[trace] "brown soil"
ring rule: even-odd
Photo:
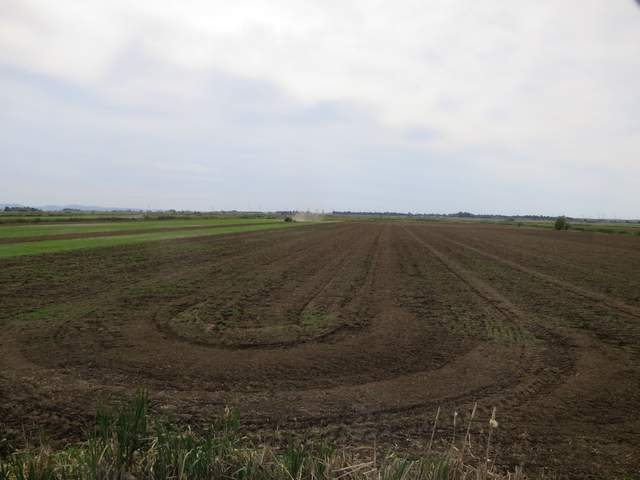
[[[144,386],[150,391],[155,411],[198,425],[227,405],[238,406],[248,429],[261,434],[276,428],[299,432],[311,427],[345,445],[378,443],[418,453],[428,441],[435,409],[443,408],[438,437],[447,442],[453,435],[453,411],[460,412],[462,424],[476,401],[480,412],[472,428],[477,442],[487,428],[491,409],[496,406],[500,425],[494,436],[498,463],[510,465],[523,463],[530,473],[548,468],[562,478],[606,478],[640,471],[640,239],[578,232],[553,232],[495,226],[373,222],[320,225],[299,229],[196,238],[2,260],[0,264],[0,290],[2,294],[0,345],[0,427],[9,439],[19,439],[22,431],[42,428],[59,439],[76,438],[98,403],[119,399]]]

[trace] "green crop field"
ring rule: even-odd
[[[149,220],[141,220],[95,223],[82,223],[62,224],[58,223],[42,224],[12,225],[0,226],[0,239],[6,238],[60,235],[74,233],[119,232],[130,230],[169,228],[173,229],[185,227],[237,225],[274,223],[275,219],[261,218],[254,218],[250,219],[242,218],[195,218],[191,219]]]
[[[145,218],[145,214],[140,213],[124,214],[111,212],[93,213],[51,213],[41,212],[30,214],[26,214],[22,212],[0,212],[0,224],[31,223],[68,222],[102,221],[121,220],[141,220]]]
[[[223,220],[209,221],[212,228],[203,228],[195,230],[170,230],[158,232],[112,236],[74,238],[68,239],[34,241],[0,244],[0,258],[58,252],[89,248],[105,247],[138,243],[144,242],[192,237],[275,229],[288,228],[301,225],[294,223],[289,223],[260,220],[249,221],[245,219],[235,219],[236,226],[233,220]],[[62,228],[67,227],[67,230],[58,233],[76,233],[73,229],[90,226],[84,225],[58,226]],[[179,221],[160,221],[148,223],[163,223],[163,225],[176,227]],[[152,228],[148,225],[138,221],[136,228]],[[202,223],[198,222],[183,225],[187,227]],[[80,230],[80,233],[89,232],[86,230]],[[23,229],[28,227],[14,227],[19,229]],[[113,226],[120,227],[121,223]],[[4,234],[0,234],[1,239]],[[95,230],[95,232],[104,230]]]

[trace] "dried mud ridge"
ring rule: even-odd
[[[62,439],[76,436],[99,402],[122,398],[141,386],[150,389],[155,410],[198,425],[227,405],[240,407],[247,428],[264,434],[276,427],[297,432],[312,427],[343,444],[377,443],[419,451],[429,439],[431,420],[438,405],[444,409],[439,437],[449,440],[453,411],[468,412],[477,401],[481,412],[473,431],[485,430],[491,408],[497,406],[500,424],[497,435],[498,462],[511,465],[523,462],[531,472],[547,467],[566,477],[598,478],[640,471],[640,255],[638,239],[488,226],[437,225],[413,223],[343,223],[276,231],[188,239],[0,261],[0,287],[3,293],[0,341],[0,427],[9,439],[18,438],[23,430],[43,428]]]

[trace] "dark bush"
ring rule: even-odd
[[[565,216],[562,216],[557,218],[553,227],[557,230],[567,230],[571,227],[570,226]]]

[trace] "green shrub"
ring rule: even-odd
[[[555,222],[554,227],[556,230],[567,230],[571,227],[570,226],[565,216],[561,216],[557,218]]]

